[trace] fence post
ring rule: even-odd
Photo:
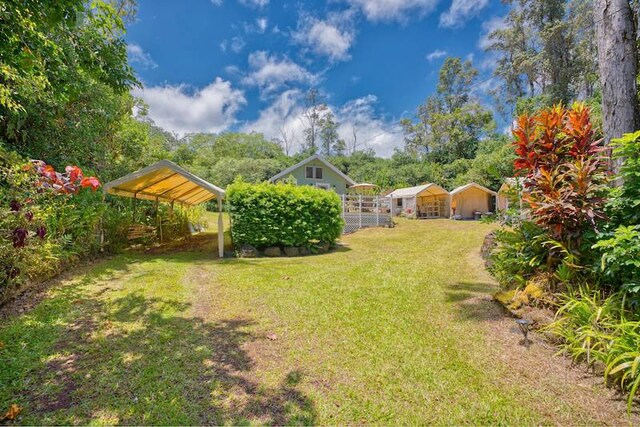
[[[359,229],[363,228],[362,227],[362,195],[359,195],[358,199],[359,203],[359,216],[358,214],[359,222]]]
[[[342,204],[342,218],[345,219],[346,204],[345,195],[346,194],[342,194],[341,196]]]

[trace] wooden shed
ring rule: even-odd
[[[458,187],[451,192],[451,216],[456,219],[474,219],[481,215],[489,213],[494,213],[496,208],[496,201],[497,193],[476,183],[472,182],[463,186]]]
[[[450,195],[445,189],[436,184],[430,183],[418,186],[398,189],[389,194],[392,199],[392,207],[394,215],[404,214],[418,218],[448,218],[450,209],[449,205]]]

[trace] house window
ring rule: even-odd
[[[402,198],[398,198],[397,200],[396,198],[396,206],[400,208],[404,207],[403,206],[403,200]]]
[[[305,175],[307,179],[314,179],[318,180],[323,179],[323,168],[321,167],[307,166],[305,169]]]

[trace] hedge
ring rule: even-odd
[[[227,188],[227,204],[232,223],[232,237],[235,245],[249,244],[259,249],[271,246],[311,246],[318,243],[326,243],[333,244],[342,232],[344,223],[341,217],[342,207],[340,197],[334,192],[315,188],[310,186],[298,186],[290,184],[272,184],[268,183],[254,184],[235,182]]]

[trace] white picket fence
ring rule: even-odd
[[[392,225],[391,198],[378,196],[350,195],[342,195],[343,214],[342,215],[345,222],[343,233],[350,233],[360,229],[370,227],[387,226]]]

